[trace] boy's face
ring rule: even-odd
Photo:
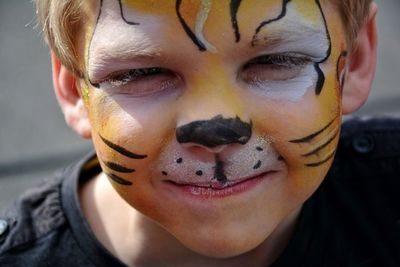
[[[245,0],[219,1],[205,0],[159,1],[125,0],[119,1],[103,0],[93,14],[99,14],[88,27],[85,41],[87,78],[82,86],[92,126],[93,139],[101,165],[116,190],[129,204],[164,227],[186,246],[200,253],[219,257],[236,255],[254,248],[263,241],[314,192],[326,174],[334,156],[338,139],[341,116],[341,83],[345,80],[342,74],[345,58],[345,38],[337,11],[325,1],[311,0]]]

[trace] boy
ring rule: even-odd
[[[53,76],[55,92],[68,124],[81,136],[93,140],[96,153],[68,168],[51,181],[26,195],[4,216],[0,253],[0,265],[9,266],[376,266],[399,266],[399,199],[395,194],[399,181],[399,125],[397,121],[375,122],[351,121],[344,126],[339,147],[341,115],[351,113],[362,105],[366,99],[373,79],[376,61],[376,6],[369,1],[356,0],[340,1],[329,0],[211,1],[69,0],[37,0],[38,15],[52,51]],[[385,140],[391,141],[393,146],[383,145]]]

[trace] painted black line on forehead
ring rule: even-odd
[[[240,41],[240,35],[239,28],[237,20],[237,15],[239,7],[241,3],[241,0],[231,0],[230,7],[230,12],[231,16],[232,26],[234,30],[235,37],[235,41],[238,42]]]
[[[264,27],[269,24],[273,22],[278,21],[285,17],[287,13],[287,4],[292,0],[283,0],[282,5],[282,9],[280,14],[275,18],[264,21],[258,26],[252,40],[251,45],[254,46],[255,46],[255,42],[257,35],[261,30]]]
[[[205,44],[201,42],[187,24],[183,18],[180,12],[180,8],[182,1],[183,0],[177,0],[176,3],[176,12],[179,20],[183,28],[186,33],[196,46],[198,46],[199,50],[201,51],[205,51],[207,50]]]
[[[106,139],[99,134],[100,137],[105,144],[112,149],[125,156],[132,159],[142,159],[147,158],[147,155],[142,155],[131,152],[124,148],[118,145],[117,145]]]
[[[125,22],[130,25],[139,25],[141,24],[136,22],[130,21],[129,21],[125,18],[123,9],[122,2],[121,0],[118,0],[119,4],[121,17],[123,20]]]
[[[325,126],[321,129],[316,132],[311,134],[307,136],[302,138],[289,141],[289,142],[299,144],[303,143],[307,143],[311,141],[316,137],[322,133],[327,129],[335,122],[336,118],[331,121]]]
[[[117,175],[111,173],[107,173],[105,174],[109,177],[115,182],[121,185],[127,186],[131,186],[132,184],[133,183]]]
[[[90,58],[90,53],[93,39],[96,31],[98,27],[99,21],[102,14],[103,4],[103,0],[100,0],[99,9],[99,11],[97,16],[96,21],[92,34],[90,38],[87,54],[87,63],[89,66]],[[124,15],[123,8],[121,0],[117,0],[119,5],[121,19],[126,23],[130,25],[140,25],[140,23],[135,22],[127,20]],[[86,70],[86,76],[88,81],[92,86],[96,88],[100,88],[100,84],[96,83],[93,83],[90,79],[88,72],[89,69],[87,65]]]

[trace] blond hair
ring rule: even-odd
[[[83,62],[79,60],[79,54],[75,45],[78,37],[76,33],[83,25],[85,16],[82,6],[84,0],[36,0],[36,11],[39,23],[41,25],[44,36],[50,48],[59,58],[63,65],[80,77],[84,77],[83,72],[84,69]],[[351,44],[356,37],[360,28],[368,16],[369,12],[369,8],[372,0],[328,0],[338,9],[343,21],[343,25],[346,25],[348,43]]]

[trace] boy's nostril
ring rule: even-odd
[[[252,129],[252,124],[241,121],[239,117],[225,119],[220,115],[208,120],[194,121],[177,128],[176,133],[177,141],[182,144],[188,143],[200,145],[209,148],[214,148],[220,146],[237,143],[240,144],[246,144],[251,137]]]

